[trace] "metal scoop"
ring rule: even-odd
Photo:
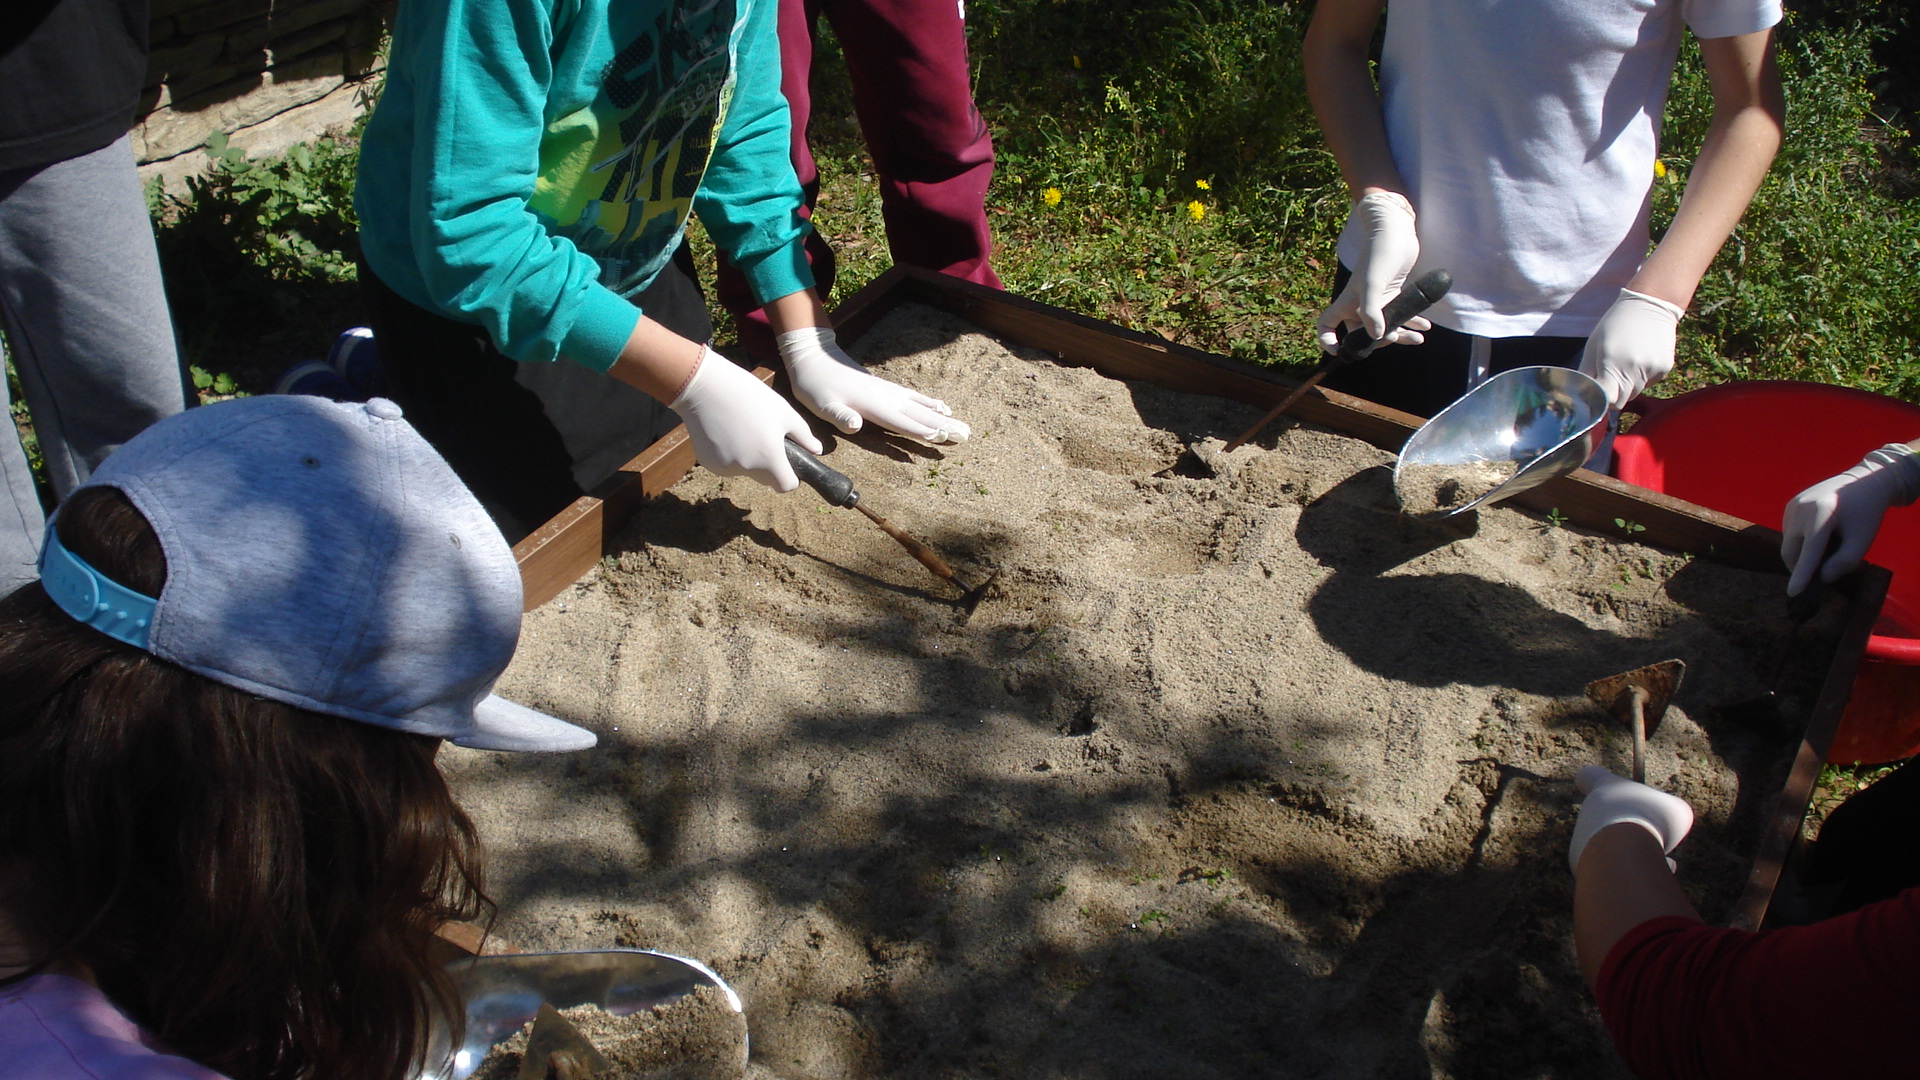
[[[1520,368],[1496,374],[1425,423],[1404,445],[1394,472],[1394,487],[1403,511],[1418,518],[1437,521],[1513,495],[1580,467],[1591,455],[1602,433],[1608,398],[1595,380],[1572,369],[1545,366]],[[1445,488],[1449,479],[1457,486],[1450,492]]]
[[[591,1003],[615,1015],[626,1015],[678,1001],[703,985],[719,989],[734,1012],[745,1012],[739,996],[716,973],[696,960],[645,950],[617,949],[488,955],[453,961],[447,968],[456,980],[465,1011],[464,1037],[456,1047],[444,1018],[437,1016],[429,1036],[426,1065],[414,1080],[463,1080],[476,1070],[491,1048],[537,1017],[543,1003],[561,1009]],[[748,1047],[743,1037],[737,1058],[744,1070]]]

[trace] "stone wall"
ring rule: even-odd
[[[187,176],[204,171],[209,160],[200,148],[215,130],[229,133],[233,144],[256,156],[272,154],[354,120],[381,65],[378,48],[390,23],[394,0],[153,0],[146,94],[132,135],[143,178],[160,177],[172,190],[180,190]]]

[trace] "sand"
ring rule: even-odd
[[[1573,960],[1566,850],[1583,763],[1627,769],[1630,739],[1581,695],[1587,681],[1677,655],[1691,667],[1649,750],[1649,781],[1689,799],[1700,821],[1678,853],[1681,883],[1710,920],[1728,914],[1791,752],[1782,737],[1726,723],[1716,708],[1755,694],[1786,629],[1782,576],[1745,572],[1496,507],[1425,525],[1398,512],[1385,451],[1288,420],[1229,456],[1217,450],[1259,410],[1110,379],[1002,345],[945,315],[902,308],[863,338],[860,354],[895,379],[942,395],[977,433],[967,445],[935,450],[868,435],[831,440],[826,461],[852,476],[868,505],[933,545],[970,581],[997,568],[995,590],[969,619],[951,605],[953,593],[856,512],[698,471],[649,506],[598,570],[532,614],[502,692],[599,731],[600,748],[575,755],[442,754],[490,849],[502,934],[524,948],[653,947],[709,961],[745,998],[756,1077],[1621,1077]],[[1837,600],[1808,627],[1781,688],[1809,696],[1840,616]],[[1196,479],[1171,471],[1189,444],[1202,447],[1216,475]]]
[[[1484,462],[1451,464],[1407,465],[1397,470],[1394,479],[1394,490],[1405,513],[1420,517],[1454,511],[1471,505],[1519,473],[1520,463],[1512,461]]]
[[[743,1074],[744,1021],[719,990],[703,985],[675,1002],[627,1015],[614,1015],[590,1003],[558,1011],[605,1059],[607,1068],[592,1073],[599,1080],[738,1080]],[[535,1022],[531,1021],[492,1049],[470,1076],[470,1080],[516,1080]]]

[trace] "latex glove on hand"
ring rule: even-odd
[[[963,443],[970,437],[970,426],[952,417],[951,409],[943,402],[869,373],[838,346],[833,330],[823,327],[808,327],[783,333],[775,340],[797,398],[813,412],[845,434],[856,433],[867,419],[900,434],[928,444]]]
[[[789,463],[783,443],[788,439],[818,455],[825,449],[800,415],[787,401],[758,378],[705,347],[698,364],[679,396],[668,406],[685,422],[699,463],[720,476],[745,475],[780,492],[794,491],[799,482]]]
[[[1579,370],[1597,381],[1608,396],[1610,408],[1617,412],[1648,386],[1665,378],[1674,365],[1678,322],[1684,313],[1682,308],[1662,299],[1623,288],[1613,305],[1604,314],[1587,341]]]
[[[1644,784],[1627,779],[1598,766],[1589,765],[1579,769],[1575,781],[1586,796],[1582,804],[1569,848],[1569,864],[1577,875],[1581,855],[1588,841],[1601,830],[1615,824],[1632,823],[1645,828],[1660,842],[1663,852],[1670,854],[1690,830],[1694,817],[1691,807],[1683,800]]]
[[[1317,337],[1323,349],[1330,353],[1337,351],[1344,327],[1362,327],[1372,339],[1380,339],[1385,327],[1383,309],[1398,294],[1414,266],[1420,250],[1414,210],[1406,198],[1396,192],[1374,192],[1354,203],[1341,235],[1339,250],[1355,252],[1349,280],[1332,304],[1317,319]],[[1415,317],[1386,337],[1380,344],[1420,344],[1432,323],[1424,317]]]
[[[1844,473],[1808,487],[1788,502],[1783,517],[1781,555],[1792,571],[1786,594],[1796,596],[1818,575],[1829,584],[1857,566],[1871,545],[1885,513],[1890,507],[1910,505],[1920,496],[1920,456],[1904,444],[1890,444],[1867,454],[1861,463]],[[1838,542],[1830,556],[1826,554],[1836,538]]]

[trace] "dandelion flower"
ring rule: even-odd
[[[1063,194],[1060,188],[1054,187],[1047,187],[1043,194],[1043,201],[1049,207],[1056,207],[1063,201]]]
[[[1077,55],[1073,55],[1072,60],[1074,68],[1078,69],[1082,67],[1082,63],[1081,58]]]
[[[1656,159],[1654,166],[1654,174],[1657,179],[1665,179],[1668,171],[1667,168],[1662,160]]]
[[[1194,182],[1196,188],[1202,191],[1210,191],[1211,187],[1210,182],[1203,178],[1196,178]]]
[[[1202,221],[1206,214],[1206,208],[1199,200],[1195,200],[1188,203],[1186,207],[1188,213],[1191,220],[1196,223]]]

